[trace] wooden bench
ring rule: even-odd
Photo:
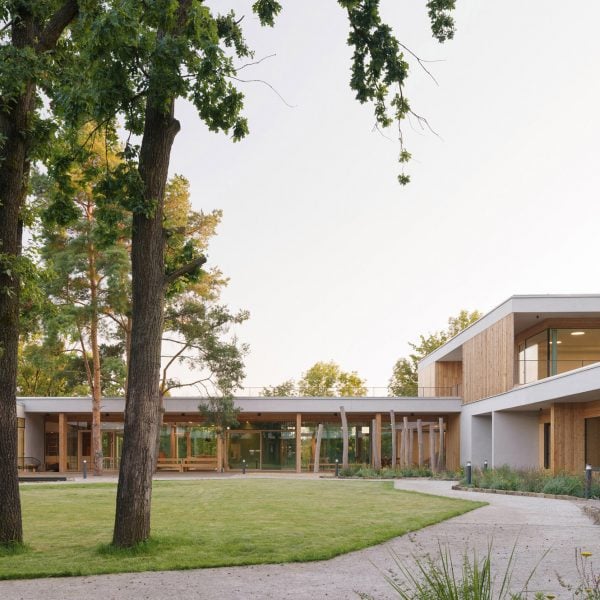
[[[217,456],[198,456],[184,459],[182,465],[183,471],[189,471],[193,470],[204,471],[213,471],[218,469],[217,460]]]
[[[163,458],[159,458],[157,462],[157,470],[170,470],[175,471],[182,472],[183,466],[180,459]]]

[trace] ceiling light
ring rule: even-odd
[[[585,331],[574,331],[570,333],[572,334],[570,335],[577,336],[584,335],[585,333]]]

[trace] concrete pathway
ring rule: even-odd
[[[600,530],[581,510],[580,503],[570,501],[452,491],[450,482],[419,480],[401,480],[396,483],[397,488],[441,495],[487,501],[488,506],[375,547],[320,562],[180,571],[0,582],[0,598],[4,600],[137,599],[159,600],[166,599],[285,599],[289,600],[358,599],[361,593],[379,599],[395,598],[383,576],[394,567],[391,551],[405,564],[412,565],[412,555],[437,554],[438,544],[450,546],[457,565],[465,549],[474,549],[481,555],[486,554],[488,544],[493,543],[493,566],[500,580],[515,542],[517,546],[514,562],[513,589],[519,590],[544,553],[548,551],[531,582],[529,589],[555,593],[558,598],[572,598],[571,594],[559,585],[556,572],[569,582],[576,583],[575,554],[577,548],[592,552],[596,561],[600,560]]]

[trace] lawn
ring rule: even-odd
[[[0,579],[179,569],[325,559],[372,545],[477,508],[481,503],[452,499],[394,490],[390,482],[353,481],[250,479],[154,482],[151,542],[136,551],[115,551],[108,545],[112,532],[116,486],[111,484],[29,484],[21,487],[27,550],[18,554],[0,553]]]

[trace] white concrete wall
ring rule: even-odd
[[[504,411],[492,413],[492,458],[491,466],[495,468],[506,464],[514,468],[539,468],[539,411],[518,411],[512,412]]]
[[[482,416],[473,416],[471,424],[471,450],[470,457],[465,456],[463,462],[470,460],[473,466],[483,466],[485,459],[490,465],[492,458],[492,419],[491,415],[484,415]]]
[[[28,414],[25,418],[25,456],[30,457],[34,457],[38,459],[43,463],[45,462],[44,449],[45,434],[44,429],[44,415],[40,414]]]

